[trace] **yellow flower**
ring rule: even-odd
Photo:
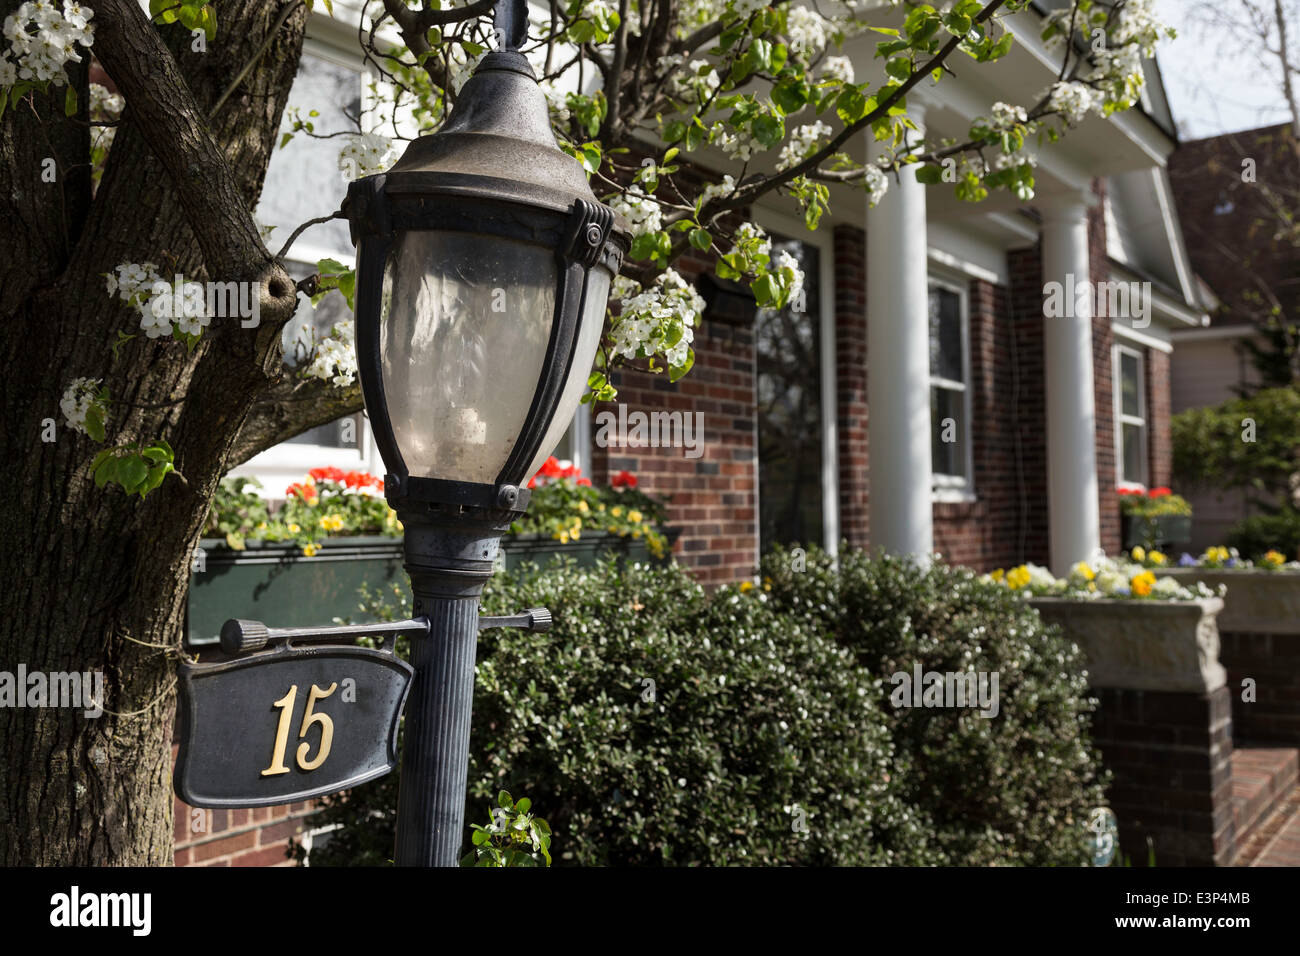
[[[1153,564],[1157,566],[1162,566],[1166,564],[1168,559],[1164,553],[1156,550],[1153,550],[1148,553],[1148,560]]]
[[[343,525],[343,518],[337,514],[331,514],[320,518],[319,524],[324,530],[331,531],[336,531],[342,529]]]
[[[310,543],[303,545],[302,550],[304,556],[310,557],[315,555],[320,550],[319,545],[313,543]]]
[[[742,593],[750,591],[754,588],[753,582],[748,580],[740,582],[739,589]]]
[[[580,539],[581,535],[580,527],[575,527],[570,534],[571,540],[576,541]]]
[[[588,514],[590,509],[586,501],[581,499],[578,503],[577,508],[580,514]]]
[[[622,510],[621,506],[616,506],[610,509],[610,514],[614,517],[620,517],[622,514]]]
[[[1022,565],[1007,572],[1006,577],[1007,584],[1013,589],[1018,589],[1027,585],[1032,577],[1026,565]]]
[[[296,534],[300,533],[301,529],[299,525],[295,523],[291,523],[287,526],[287,530],[292,534]]]
[[[1149,596],[1156,581],[1154,574],[1150,570],[1146,570],[1134,576],[1133,576],[1130,583],[1131,587],[1131,591],[1134,596],[1141,597]]]
[[[1143,562],[1146,557],[1146,551],[1140,546],[1138,546],[1133,548],[1131,554],[1134,561]]]
[[[268,526],[266,522],[260,522],[257,526],[256,530],[261,531],[266,531]]]
[[[570,534],[568,530],[562,530],[553,536],[563,544],[567,544],[570,539]]]
[[[642,513],[637,510],[630,510],[627,515],[628,519],[631,523],[637,523],[641,522],[643,518]]]
[[[1283,554],[1275,550],[1269,550],[1263,557],[1262,562],[1264,565],[1275,568],[1280,567],[1284,564],[1286,560]]]
[[[1074,571],[1088,581],[1092,581],[1095,577],[1095,573],[1091,567],[1085,562],[1082,561],[1075,565]]]
[[[998,568],[991,573],[991,579],[996,582],[1002,582],[1005,577],[1005,572],[1003,568]]]

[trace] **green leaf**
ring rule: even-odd
[[[465,40],[462,40],[460,44],[463,50],[467,53],[474,56],[478,56],[482,54],[484,50],[483,46],[477,43]]]
[[[836,112],[839,117],[846,125],[850,125],[860,120],[869,113],[868,103],[870,102],[857,87],[847,87],[840,94],[836,102]]]
[[[514,808],[520,813],[526,813],[531,807],[531,800],[526,797],[522,797],[518,802]]]
[[[787,115],[796,112],[807,104],[809,92],[807,84],[800,80],[792,78],[787,78],[775,86],[772,91],[772,97],[775,104]]]
[[[101,405],[91,404],[86,413],[85,424],[86,430],[90,437],[96,441],[101,442],[105,440],[104,410]]]
[[[118,480],[128,492],[134,491],[136,487],[143,484],[148,477],[148,467],[143,459],[137,455],[132,454],[124,457],[120,461],[118,471]]]
[[[772,148],[782,141],[785,135],[785,125],[783,119],[768,115],[762,115],[755,118],[751,126],[753,134],[758,141],[767,148]]]
[[[917,182],[928,185],[937,184],[942,181],[942,175],[943,171],[941,167],[936,165],[923,165],[916,168],[915,177]]]
[[[75,85],[69,83],[66,90],[64,108],[66,116],[72,116],[77,112],[78,104],[78,98]]]
[[[687,357],[684,363],[679,366],[674,366],[669,368],[669,378],[670,382],[675,382],[679,380],[689,372],[693,366],[695,361],[695,354],[693,349],[688,349]],[[549,862],[549,853],[547,857]]]
[[[695,248],[701,251],[707,251],[710,247],[712,240],[709,232],[701,228],[695,228],[691,230],[689,237],[690,244]]]
[[[513,809],[513,801],[509,792],[505,790],[500,790],[498,796],[498,806],[502,808],[509,809]]]

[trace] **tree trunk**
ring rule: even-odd
[[[63,90],[9,110],[0,123],[0,195],[6,207],[0,238],[0,316],[5,324],[1,447],[9,476],[9,504],[0,515],[0,672],[103,672],[105,714],[94,720],[75,707],[0,708],[0,864],[167,865],[172,859],[171,737],[182,619],[192,554],[220,476],[241,457],[340,413],[339,403],[295,403],[296,413],[259,416],[251,434],[240,435],[255,405],[283,406],[279,334],[294,305],[286,274],[248,229],[302,47],[307,11],[303,4],[234,0],[217,5],[219,37],[205,52],[192,51],[190,33],[175,25],[153,34],[134,0],[95,1],[95,52],[128,103],[99,190],[90,198],[86,126],[62,117]],[[138,314],[107,295],[103,276],[120,263],[146,261],[191,278],[262,282],[265,291],[261,327],[245,330],[233,319],[215,319],[192,354],[179,342],[136,335],[112,355],[118,333],[138,333]],[[179,472],[142,500],[112,485],[96,489],[86,465],[101,447],[160,438],[172,443]],[[66,427],[58,407],[63,390],[76,376],[101,377],[111,390],[107,446]],[[285,7],[293,7],[269,47],[210,123],[208,111],[272,31]],[[60,174],[55,185],[41,182],[42,159],[53,156]],[[77,74],[83,106],[87,102],[85,64]],[[161,34],[171,54],[151,48]],[[0,1],[0,18],[18,5]],[[171,138],[169,127],[189,123]],[[45,441],[53,419],[55,440]]]

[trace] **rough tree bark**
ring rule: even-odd
[[[22,102],[0,121],[0,316],[3,320],[3,449],[10,499],[0,518],[0,671],[104,671],[107,711],[96,720],[73,708],[0,708],[0,864],[167,865],[172,854],[171,743],[176,658],[191,555],[217,483],[227,468],[281,439],[360,407],[359,396],[310,387],[294,391],[283,379],[278,333],[295,306],[292,281],[260,242],[252,217],[301,51],[308,10],[299,0],[228,0],[218,6],[220,36],[204,53],[191,50],[191,36],[178,25],[155,30],[134,0],[96,0],[94,52],[128,102],[98,191],[90,198],[87,125],[62,115],[62,91],[32,106]],[[236,320],[215,319],[191,355],[180,343],[137,336],[111,355],[118,332],[138,332],[138,314],[106,295],[104,275],[120,263],[146,261],[192,278],[261,283],[261,325],[244,330]],[[76,376],[102,377],[111,390],[109,444],[164,438],[172,444],[182,479],[171,476],[144,500],[93,484],[86,465],[101,446],[64,425],[58,407],[63,388]],[[209,112],[288,7],[293,7],[268,49],[214,117]],[[57,183],[41,182],[42,162],[56,159]],[[82,105],[88,102],[85,63],[75,75]],[[42,442],[43,421],[58,422],[56,441]],[[2,0],[0,18],[17,8],[17,0]]]

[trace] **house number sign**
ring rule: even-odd
[[[175,793],[191,806],[209,808],[267,806],[300,801],[352,787],[390,772],[397,764],[397,726],[414,670],[393,654],[391,640],[380,650],[351,646],[283,646],[216,664],[182,664],[180,668],[180,742],[175,774]]]

